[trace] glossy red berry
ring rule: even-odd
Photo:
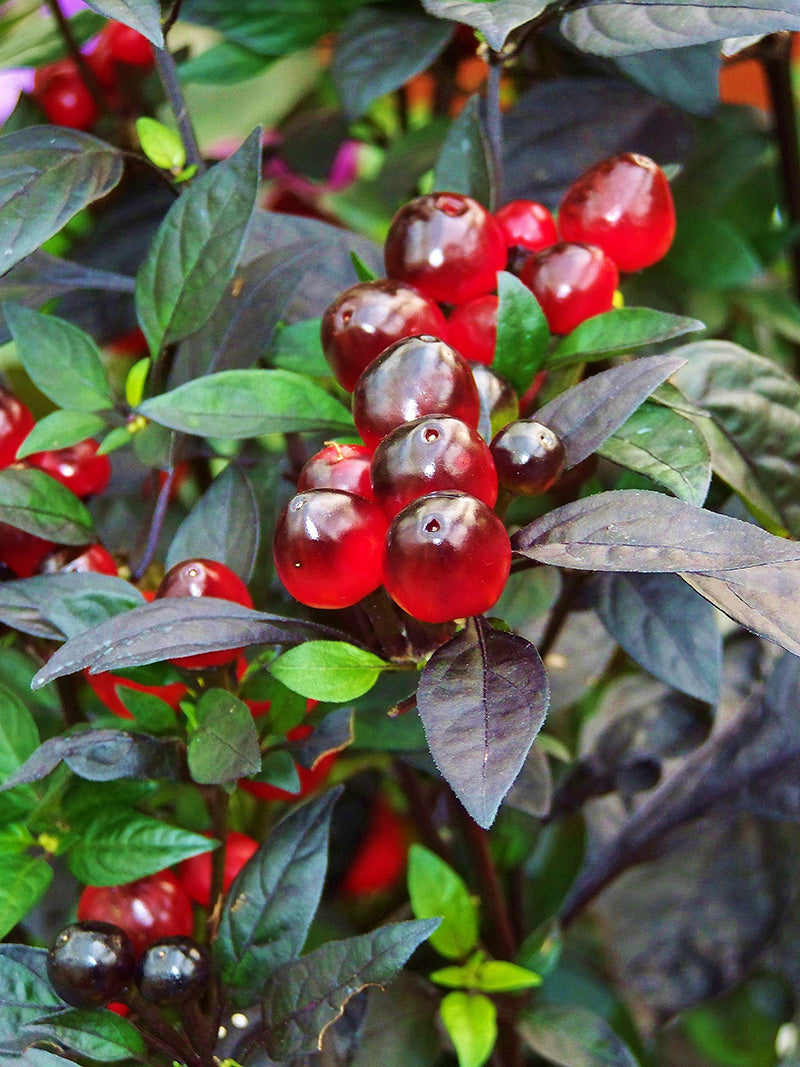
[[[152,66],[154,61],[153,47],[147,38],[130,27],[120,22],[111,22],[106,26],[101,35],[115,60],[134,66],[148,68]]]
[[[10,569],[18,578],[25,578],[34,575],[42,560],[54,547],[53,542],[43,539],[5,523],[0,523],[0,562]]]
[[[470,494],[491,507],[496,503],[498,488],[497,476],[488,446],[476,431],[458,419],[446,416],[426,416],[398,427],[382,440],[375,452],[372,465],[372,482],[376,499],[390,520],[414,499],[432,492],[456,490]]]
[[[69,58],[36,70],[34,85],[34,96],[50,123],[86,131],[92,127],[99,116],[99,110],[74,61]]]
[[[525,495],[536,495],[546,492],[559,478],[565,467],[565,450],[562,441],[550,428],[532,419],[525,419],[510,424],[500,431],[491,443],[491,450],[500,483],[505,488],[515,493]]]
[[[437,192],[413,199],[401,208],[393,219],[385,243],[384,253],[387,276],[413,285],[430,298],[441,302],[458,304],[496,289],[496,274],[506,266],[506,246],[501,228],[491,214],[470,197],[448,192]]]
[[[167,572],[156,590],[155,598],[178,597],[212,597],[229,600],[249,608],[254,606],[246,586],[236,573],[220,562],[208,559],[196,558],[176,564]],[[190,669],[201,669],[223,665],[235,661],[243,649],[232,648],[171,659],[175,665]]]
[[[25,464],[42,470],[82,498],[99,494],[107,487],[111,474],[111,468],[108,456],[104,454],[97,455],[99,443],[91,438],[69,447],[57,450],[49,450],[29,455],[25,460]]]
[[[484,503],[463,493],[447,492],[424,496],[410,504],[395,517],[387,532],[384,560],[384,584],[391,597],[407,613],[425,622],[439,623],[484,613],[500,598],[510,571],[511,549],[508,535],[502,522]]]
[[[192,900],[207,908],[210,904],[213,855],[210,851],[189,858],[181,862],[178,868],[178,876],[183,887]],[[241,869],[258,849],[258,842],[248,835],[235,831],[229,831],[226,836],[225,858],[223,884],[223,891],[227,892],[234,879]]]
[[[471,362],[489,365],[494,360],[497,334],[498,299],[496,295],[488,294],[455,307],[448,320],[448,333],[449,343],[465,358]]]
[[[480,401],[470,366],[453,348],[433,336],[420,336],[397,342],[384,352],[360,377],[353,394],[353,417],[357,428],[367,447],[375,448],[384,436],[403,423],[429,414],[444,414],[453,416],[473,427],[477,427],[480,415]]]
[[[329,443],[306,463],[299,475],[297,485],[298,492],[316,488],[343,490],[370,500],[374,499],[370,478],[370,469],[372,458],[372,451],[363,445]]]
[[[562,242],[532,256],[519,271],[520,278],[533,292],[542,308],[552,334],[567,334],[588,318],[611,309],[618,282],[617,266],[597,246]]]
[[[160,940],[149,947],[137,964],[135,978],[140,993],[145,1000],[162,1007],[181,1005],[201,997],[210,984],[213,972],[210,956],[207,950],[189,938],[170,938]]]
[[[77,914],[80,921],[109,921],[126,932],[137,956],[155,941],[165,937],[191,935],[195,923],[191,902],[185,890],[171,871],[165,870],[123,885],[104,887],[85,887],[79,899]]]
[[[383,798],[379,797],[371,810],[366,832],[350,861],[340,884],[341,891],[345,897],[357,898],[391,890],[401,881],[406,868],[409,842],[407,827],[403,820]]]
[[[481,418],[479,424],[479,431],[486,441],[490,441],[501,428],[519,417],[520,403],[516,393],[508,381],[488,367],[479,363],[472,366],[473,374],[479,394],[481,406]]]
[[[82,551],[63,547],[55,549],[42,559],[37,568],[39,573],[46,574],[62,572],[92,573],[118,576],[117,564],[105,547],[98,543],[90,546]]]
[[[338,381],[350,393],[362,371],[390,345],[403,338],[421,334],[431,334],[442,338],[447,328],[445,319],[438,305],[410,286],[394,280],[378,280],[356,284],[339,295],[322,314],[321,339],[325,355]]]
[[[355,604],[381,584],[381,555],[387,520],[376,503],[339,490],[315,489],[300,493],[292,498],[277,521],[273,550],[276,573],[288,592],[300,602],[315,608],[340,608]]]
[[[670,247],[675,233],[675,210],[669,183],[662,169],[651,159],[643,155],[625,153],[603,161],[586,171],[567,190],[558,211],[558,224],[562,240],[588,243],[600,247],[622,272],[637,271],[656,262],[664,256]]]
[[[69,925],[57,935],[48,953],[47,971],[50,982],[57,995],[68,1004],[78,1008],[98,1008],[119,996],[132,979],[135,961],[133,946],[123,930],[107,922],[77,922]]]
[[[28,408],[12,394],[0,387],[0,468],[5,468],[15,461],[17,450],[33,428],[35,424],[34,418]]]
[[[495,217],[502,230],[508,249],[519,248],[531,251],[538,251],[556,243],[559,239],[555,220],[552,214],[543,204],[530,200],[518,199],[510,202],[495,212]]]

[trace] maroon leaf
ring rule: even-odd
[[[594,375],[558,396],[536,412],[536,419],[553,430],[562,439],[566,454],[566,469],[570,469],[594,452],[609,437],[614,433],[651,393],[685,363],[685,358],[672,356],[655,356],[643,358]]]
[[[484,828],[492,824],[502,800],[512,785],[543,722],[549,702],[549,688],[544,667],[534,646],[518,635],[494,630],[483,618],[476,618],[460,633],[435,652],[424,669],[417,692],[417,705],[434,762],[470,815]]]

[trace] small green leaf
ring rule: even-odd
[[[341,702],[356,699],[370,690],[384,670],[391,669],[391,665],[369,652],[340,641],[309,641],[288,650],[269,665],[269,672],[290,689],[308,698],[329,702]]]
[[[40,419],[17,450],[17,458],[21,459],[41,451],[66,448],[99,434],[106,426],[105,420],[100,415],[69,410],[58,410]]]
[[[589,318],[561,340],[546,361],[548,367],[562,366],[602,359],[611,353],[628,351],[639,346],[660,343],[690,332],[702,330],[706,327],[698,320],[647,308],[627,307],[609,311]]]
[[[290,753],[282,748],[265,754],[262,758],[261,770],[258,774],[250,776],[251,781],[265,783],[290,793],[298,794],[300,790],[300,781],[297,766]]]
[[[0,882],[3,888],[0,898],[0,937],[5,937],[14,926],[23,919],[41,898],[52,880],[53,870],[45,860],[22,853],[0,853]]]
[[[196,707],[197,728],[189,738],[188,755],[189,770],[194,780],[202,784],[218,784],[256,773],[261,765],[258,737],[251,713],[247,705],[232,694],[222,689],[210,689],[203,693]]]
[[[116,427],[106,434],[99,447],[97,453],[99,455],[107,454],[116,450],[130,443],[132,439],[132,435],[127,427]]]
[[[520,395],[526,391],[545,362],[550,335],[546,320],[539,304],[531,291],[515,276],[503,270],[498,275],[498,294],[499,298],[496,352],[491,369],[506,378]]]
[[[31,713],[16,694],[4,685],[0,685],[0,782],[16,770],[31,756],[38,746],[40,741],[38,729]]]
[[[465,884],[459,875],[433,852],[421,845],[413,844],[409,852],[408,875],[409,893],[413,912],[416,917],[422,919],[441,917],[442,922],[430,938],[431,945],[446,958],[463,959],[474,949],[478,939],[478,910]]]
[[[50,1040],[79,1055],[103,1062],[114,1062],[144,1055],[146,1051],[145,1042],[138,1029],[126,1019],[113,1012],[105,1010],[86,1010],[74,1009],[41,1018],[28,1028],[36,1033],[36,1041]]]
[[[128,686],[118,686],[117,692],[122,702],[135,718],[139,727],[147,732],[155,735],[172,733],[176,731],[177,720],[176,713],[168,703],[152,693],[138,690]]]
[[[84,884],[99,886],[119,885],[156,872],[192,856],[208,851],[214,842],[203,836],[174,827],[163,821],[124,808],[117,810],[98,810],[76,829],[78,838],[69,853],[69,865],[73,874]]]
[[[151,360],[148,356],[136,362],[129,370],[125,383],[125,393],[127,404],[134,409],[143,399],[145,386],[151,365]]]
[[[434,188],[470,196],[492,211],[496,194],[489,142],[481,115],[478,95],[473,95],[456,118],[452,122],[435,164],[434,173]]]
[[[79,499],[63,485],[40,470],[8,468],[0,471],[0,520],[34,535],[62,544],[79,545],[88,543],[95,537],[91,516]]]
[[[138,410],[155,423],[197,436],[240,439],[272,433],[303,432],[353,432],[352,418],[344,406],[324,390],[303,376],[289,371],[252,369],[224,371],[199,378],[142,403]]]
[[[462,988],[487,993],[517,992],[536,987],[542,984],[542,976],[523,967],[506,961],[480,960],[475,963],[471,962],[464,966],[443,968],[429,975],[432,981],[449,988]]]
[[[155,166],[176,173],[181,171],[186,162],[186,152],[178,133],[158,121],[147,116],[141,116],[136,121],[136,129],[142,151]]]
[[[497,1013],[494,1003],[483,995],[454,992],[444,997],[440,1006],[440,1015],[455,1048],[458,1059],[459,1067],[482,1067],[492,1053],[497,1037]]]
[[[75,325],[51,315],[47,315],[18,304],[3,303],[3,312],[16,346],[18,356],[26,372],[37,387],[50,399],[59,406],[82,412],[93,412],[113,407],[113,399],[107,384],[100,353],[92,339]]]
[[[368,282],[376,280],[378,276],[354,251],[350,251],[350,258],[359,282]]]

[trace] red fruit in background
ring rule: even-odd
[[[146,37],[130,27],[120,22],[110,22],[101,33],[101,38],[108,48],[114,59],[132,65],[146,68],[152,66],[154,62],[153,46]]]
[[[384,799],[379,797],[372,808],[365,834],[349,863],[340,885],[341,892],[347,897],[361,897],[392,889],[402,880],[407,863],[408,847],[408,835],[405,823]]]
[[[5,564],[19,578],[31,577],[35,572],[42,560],[54,547],[54,543],[4,523],[0,523],[0,563]]]
[[[385,243],[384,254],[387,275],[415,286],[425,295],[436,301],[458,304],[494,290],[497,283],[495,274],[506,265],[506,245],[501,228],[491,214],[472,198],[451,192],[437,192],[413,199],[399,210],[392,221]]]
[[[207,852],[190,858],[181,862],[178,868],[178,877],[185,891],[192,900],[207,908],[210,904],[213,852]],[[227,892],[234,879],[244,865],[258,849],[258,842],[248,835],[235,831],[229,831],[226,836],[225,858],[223,884],[223,891]]]
[[[426,416],[398,427],[382,440],[375,452],[372,465],[372,480],[376,499],[390,520],[414,499],[429,493],[457,489],[479,499],[490,507],[495,506],[498,490],[497,476],[488,446],[476,431],[457,419],[445,416]]]
[[[431,414],[450,415],[476,428],[480,417],[480,400],[470,366],[454,349],[437,338],[425,335],[398,341],[384,352],[360,377],[353,394],[353,417],[358,430],[367,447],[374,449],[382,438],[401,424]]]
[[[164,701],[176,710],[187,692],[187,687],[180,681],[157,686],[140,683],[120,676],[112,672],[90,673],[84,670],[84,677],[98,698],[108,710],[122,718],[129,719],[134,718],[123,702],[125,688],[151,694]],[[123,690],[122,697],[118,692],[119,688]]]
[[[29,409],[10,392],[0,388],[0,468],[5,468],[15,461],[18,448],[26,438],[35,425],[35,420]]]
[[[498,296],[490,294],[476,298],[454,308],[448,320],[448,342],[466,359],[472,362],[490,365],[494,358],[497,334]]]
[[[339,490],[314,489],[299,493],[291,499],[277,521],[273,545],[273,555],[277,574],[287,591],[300,602],[316,608],[341,608],[355,604],[381,584],[381,556],[387,521],[376,503]]]
[[[249,608],[254,606],[246,586],[236,573],[219,561],[198,558],[177,563],[167,572],[156,590],[155,598],[191,596],[213,597],[230,600]],[[232,662],[240,655],[242,648],[234,648],[176,658],[170,661],[178,666],[191,669],[200,669],[219,666]]]
[[[37,569],[39,573],[48,574],[63,572],[93,573],[117,576],[118,572],[117,565],[110,553],[101,544],[97,543],[82,551],[78,551],[68,548],[58,548],[51,552],[42,560]]]
[[[343,490],[369,500],[374,500],[370,478],[370,467],[373,453],[365,445],[339,444],[334,442],[327,444],[307,462],[301,471],[297,483],[298,492],[316,488]]]
[[[556,243],[559,239],[555,220],[552,214],[544,205],[531,200],[519,199],[510,202],[495,212],[494,216],[501,228],[508,248],[520,248],[532,251],[538,251]]]
[[[122,929],[130,939],[138,956],[152,943],[166,937],[191,935],[194,925],[194,917],[190,899],[182,885],[170,870],[163,871],[123,885],[107,887],[86,887],[79,898],[77,914],[80,921],[98,920],[114,924]]]
[[[519,277],[533,292],[542,308],[552,334],[567,334],[587,319],[595,315],[612,309],[614,295],[618,282],[617,266],[597,246],[562,242],[532,256],[520,270]]]
[[[39,68],[35,74],[33,95],[50,123],[82,130],[89,130],[99,116],[99,110],[74,61],[70,59],[65,59],[45,67]]]
[[[430,334],[442,338],[447,328],[445,318],[438,306],[411,286],[392,280],[378,280],[356,284],[341,294],[325,309],[321,324],[321,339],[326,358],[340,384],[351,393],[361,372],[390,345],[400,339],[420,334]]]
[[[43,451],[26,457],[25,464],[44,471],[81,498],[99,494],[107,487],[111,474],[111,467],[107,454],[96,455],[99,443],[91,438],[64,449]]]
[[[567,190],[558,211],[558,225],[562,240],[597,245],[624,272],[637,271],[656,262],[664,256],[670,247],[675,233],[675,210],[669,182],[661,168],[652,160],[642,155],[625,153],[600,162],[580,176]]]
[[[295,763],[299,781],[299,789],[294,792],[263,782],[241,779],[238,784],[253,796],[266,801],[295,801],[303,798],[321,787],[327,780],[337,758],[336,751],[324,755],[309,769]],[[300,725],[289,731],[287,737],[289,741],[301,740],[311,734],[313,728],[306,725]]]
[[[484,503],[463,493],[447,492],[427,495],[411,503],[396,516],[387,533],[384,560],[384,583],[389,594],[404,611],[425,622],[439,623],[484,613],[499,599],[509,574],[511,561],[511,545],[503,523]]]

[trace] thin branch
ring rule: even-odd
[[[176,65],[172,56],[167,49],[156,49],[154,51],[156,66],[162,85],[175,118],[184,148],[188,165],[197,167],[199,172],[203,171],[204,165],[199,146],[189,114],[185,98],[178,78]]]
[[[138,582],[146,571],[155,554],[160,538],[167,509],[175,478],[176,469],[174,462],[171,462],[167,475],[159,491],[144,552],[132,575],[134,582]]]
[[[182,4],[182,0],[173,0],[172,5],[162,25],[162,32],[165,38],[170,30],[177,20],[179,16]]]

